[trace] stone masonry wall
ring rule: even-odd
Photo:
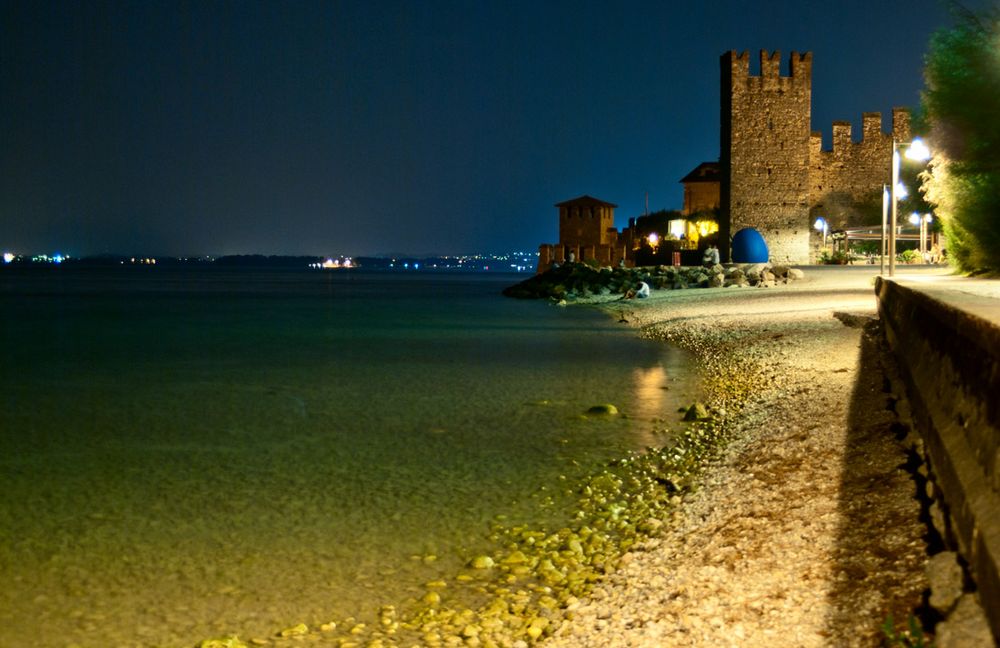
[[[748,53],[727,52],[721,56],[721,142],[720,161],[722,174],[720,240],[724,242],[743,227],[752,227],[761,232],[768,244],[772,262],[807,263],[809,259],[809,233],[811,78],[812,55],[792,53],[789,77],[780,75],[781,52],[769,53],[764,49],[760,53],[761,75],[750,76]],[[728,245],[723,244],[723,257],[729,258]]]
[[[936,497],[943,501],[943,510],[931,510],[931,517],[940,531],[943,526],[946,544],[956,544],[974,579],[977,595],[996,639],[1000,639],[1000,422],[1000,329],[995,323],[997,311],[995,300],[954,290],[914,289],[898,282],[878,278],[875,290],[886,339],[899,365],[914,422],[922,438]],[[990,645],[982,642],[949,645]]]
[[[895,108],[893,112],[892,134],[882,133],[881,113],[871,112],[862,114],[862,138],[860,142],[853,142],[850,122],[833,122],[833,150],[822,151],[820,133],[812,133],[810,140],[809,171],[809,200],[812,218],[823,216],[829,222],[831,230],[861,226],[863,215],[857,208],[857,203],[867,201],[879,206],[883,184],[889,183],[893,141],[910,141],[909,112],[903,108]]]

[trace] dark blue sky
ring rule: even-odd
[[[882,110],[887,130],[891,106],[917,104],[929,34],[952,20],[937,0],[647,2],[389,2],[219,1],[52,2],[0,2],[0,248],[26,252],[177,254],[290,253],[324,254],[451,253],[529,249],[557,238],[556,202],[586,193],[616,203],[619,228],[641,211],[647,190],[651,209],[681,207],[680,178],[698,163],[718,158],[719,55],[728,49],[751,50],[754,72],[759,48],[780,49],[786,61],[789,51],[814,51],[813,126],[829,141],[832,120],[851,120],[859,132],[861,112]]]

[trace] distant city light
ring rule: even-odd
[[[349,257],[336,258],[330,257],[322,261],[308,264],[310,268],[321,269],[329,269],[350,268],[355,267],[354,261]]]

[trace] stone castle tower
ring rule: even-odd
[[[793,53],[791,59],[791,77],[780,76],[781,53],[762,50],[760,56],[761,76],[750,76],[749,54],[730,51],[721,56],[720,209],[720,241],[726,243],[735,232],[745,227],[755,227],[767,240],[772,261],[807,262],[809,243],[809,174],[812,54]],[[729,255],[728,244],[721,245],[726,261]]]
[[[728,242],[733,234],[746,226],[757,229],[768,243],[771,261],[783,263],[809,263],[814,252],[812,220],[822,215],[835,230],[860,224],[857,204],[878,199],[883,182],[888,184],[893,141],[909,141],[909,112],[903,108],[893,109],[893,135],[882,134],[880,113],[863,113],[863,140],[852,142],[850,122],[834,122],[832,151],[822,151],[822,135],[811,131],[811,89],[812,53],[791,53],[789,77],[780,75],[781,52],[760,51],[760,76],[751,76],[749,53],[725,52],[720,59],[721,100],[720,161],[720,250],[725,260],[729,258]]]

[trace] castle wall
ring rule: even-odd
[[[720,135],[721,197],[720,238],[724,260],[729,260],[728,242],[731,236],[744,227],[752,227],[761,232],[767,242],[772,261],[788,263],[807,263],[809,259],[809,231],[811,80],[812,55],[792,53],[789,77],[780,76],[780,53],[761,50],[761,75],[749,75],[749,53],[726,52],[721,58],[721,130]]]
[[[893,110],[893,134],[882,133],[882,115],[876,112],[864,113],[862,117],[862,139],[858,142],[852,142],[852,128],[850,122],[833,122],[833,145],[830,151],[821,150],[821,133],[813,133],[810,140],[809,197],[812,218],[821,216],[829,222],[832,230],[861,226],[866,215],[859,208],[859,203],[869,203],[875,210],[879,207],[883,184],[889,183],[893,140],[904,142],[910,140],[909,113],[904,107]]]
[[[536,270],[539,274],[548,271],[554,263],[561,265],[569,261],[571,253],[575,262],[583,263],[594,259],[600,267],[616,267],[623,261],[629,266],[633,265],[625,244],[621,243],[611,243],[613,244],[586,245],[541,244],[539,248],[538,263]]]

